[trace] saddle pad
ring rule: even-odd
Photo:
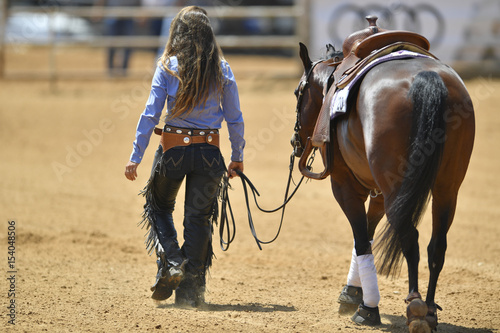
[[[430,56],[412,51],[404,50],[393,52],[381,57],[377,58],[363,67],[349,83],[343,88],[336,91],[333,97],[333,100],[330,106],[330,114],[331,120],[338,116],[347,112],[347,102],[350,92],[369,70],[381,63],[386,62],[391,60],[413,58],[426,58],[435,59]]]

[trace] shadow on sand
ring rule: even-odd
[[[384,319],[390,321],[390,324],[382,324],[379,328],[381,331],[386,332],[397,333],[408,332],[408,328],[406,324],[406,317],[401,316],[387,315],[380,315]],[[499,331],[495,329],[481,328],[474,328],[458,326],[452,324],[440,322],[437,327],[437,332],[442,333],[492,333]]]
[[[271,304],[250,303],[246,304],[213,304],[207,303],[195,309],[198,311],[211,311],[215,312],[220,311],[250,312],[290,312],[297,311],[294,306],[290,306]],[[159,304],[157,308],[179,308],[174,304]]]
[[[290,306],[271,304],[250,303],[246,304],[212,304],[208,303],[196,308],[189,308],[198,311],[216,312],[220,311],[251,312],[293,312],[298,310],[294,306]],[[395,333],[408,333],[408,327],[406,324],[406,317],[402,316],[388,315],[381,315],[383,322],[390,321],[389,325],[384,323],[377,327],[373,327],[370,329],[377,331]],[[500,332],[496,329],[463,327],[447,323],[439,322],[437,329],[437,333],[495,333]],[[159,304],[157,308],[163,308],[167,309],[178,308],[175,304]]]

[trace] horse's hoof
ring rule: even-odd
[[[372,308],[366,306],[362,304],[360,304],[357,311],[356,312],[351,319],[354,322],[361,325],[372,326],[382,325],[381,324],[381,320],[378,307]]]
[[[435,305],[428,306],[428,311],[425,317],[425,320],[428,324],[431,329],[432,330],[436,330],[437,324],[438,326],[437,310],[443,310],[437,304],[433,304]]]
[[[409,324],[409,332],[412,333],[431,333],[432,331],[427,322],[427,321],[418,319],[413,321]]]
[[[340,303],[338,313],[341,315],[351,315],[354,313],[355,313],[359,306],[359,304],[352,304],[344,303]]]
[[[409,294],[405,300],[406,303],[408,304],[412,302],[412,301],[416,299],[420,299],[421,300],[422,298],[419,292],[413,292]]]
[[[344,286],[337,300],[339,304],[340,302],[339,309],[339,314],[343,315],[350,314],[354,313],[358,308],[358,306],[362,303],[363,297],[362,287]]]
[[[415,299],[410,302],[410,303],[407,308],[407,313],[408,319],[415,318],[419,318],[423,319],[426,315],[428,311],[428,307],[426,303],[423,300],[419,299]]]
[[[426,317],[428,313],[428,308],[426,303],[420,299],[416,298],[417,299],[413,299],[407,307],[407,324],[409,327],[409,333],[431,333],[431,329],[427,321],[426,322]]]

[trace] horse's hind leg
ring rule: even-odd
[[[426,302],[429,308],[429,313],[426,319],[432,328],[437,327],[437,314],[436,312],[439,307],[435,302],[436,287],[438,279],[444,265],[445,258],[445,254],[447,247],[447,233],[452,223],[454,216],[456,207],[457,197],[456,193],[450,195],[450,191],[446,189],[445,193],[439,193],[439,191],[433,191],[433,198],[432,209],[433,225],[432,236],[427,249],[428,255],[428,263],[430,274],[428,288],[426,298]]]
[[[473,138],[465,133],[456,136],[463,140],[463,144],[457,139],[451,136],[455,133],[451,132],[447,134],[449,142],[460,142],[447,152],[445,149],[441,168],[432,191],[432,235],[427,249],[428,255],[428,264],[430,274],[426,300],[429,310],[426,320],[433,329],[437,324],[437,309],[441,309],[435,302],[436,288],[439,276],[443,268],[445,260],[445,255],[447,248],[447,234],[452,224],[455,214],[456,209],[458,192],[461,184],[465,176],[472,148]],[[457,149],[459,146],[461,150]]]
[[[413,228],[411,235],[408,240],[404,241],[402,249],[403,250],[403,254],[406,260],[407,264],[408,271],[409,293],[406,300],[408,302],[416,298],[422,298],[419,292],[418,283],[418,267],[420,259],[418,239],[419,235],[417,228]]]

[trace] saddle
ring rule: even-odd
[[[355,32],[345,39],[343,46],[343,50],[344,58],[340,64],[332,64],[332,66],[337,66],[332,75],[334,79],[332,85],[328,90],[325,96],[323,105],[319,114],[311,140],[313,147],[323,147],[326,142],[330,142],[330,104],[336,91],[345,87],[362,69],[365,66],[374,60],[387,54],[401,50],[408,50],[430,56],[436,58],[432,54],[428,52],[430,47],[429,41],[424,37],[414,32],[399,30],[388,30],[379,28],[376,24],[377,16],[367,16],[366,18],[369,23],[368,28]]]

